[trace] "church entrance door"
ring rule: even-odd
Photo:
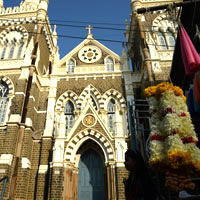
[[[78,200],[103,200],[104,198],[104,164],[102,159],[99,154],[95,151],[91,149],[89,149],[82,154],[80,158],[79,165],[78,185]]]

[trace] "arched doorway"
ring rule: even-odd
[[[103,200],[104,198],[104,163],[101,157],[95,150],[91,149],[88,149],[84,152],[83,152],[80,158],[79,165],[78,185],[78,200]]]

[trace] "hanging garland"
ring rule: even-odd
[[[150,109],[152,125],[152,128],[150,136],[150,155],[149,164],[153,169],[165,172],[168,171],[180,175],[199,176],[200,172],[200,149],[196,145],[198,141],[191,119],[190,115],[187,108],[186,102],[186,98],[183,93],[182,89],[170,83],[165,82],[154,86],[149,87],[144,90],[144,95],[148,98]]]

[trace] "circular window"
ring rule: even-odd
[[[83,120],[83,124],[88,127],[91,127],[95,125],[96,121],[95,117],[91,114],[87,114],[84,118]]]
[[[79,59],[83,62],[88,63],[93,63],[97,61],[101,58],[102,54],[101,50],[98,47],[90,45],[88,46],[86,46],[81,49],[78,54]]]

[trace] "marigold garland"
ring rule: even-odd
[[[190,177],[186,176],[180,176],[176,174],[169,172],[168,173],[167,171],[166,176],[165,186],[169,188],[174,191],[178,192],[185,189],[189,189],[191,190],[195,189],[195,184],[191,181]]]
[[[150,153],[149,164],[153,169],[162,171],[164,170],[168,170],[179,175],[198,176],[200,175],[200,150],[196,145],[198,141],[191,119],[190,114],[188,111],[186,103],[186,98],[183,93],[182,89],[176,86],[171,83],[164,82],[157,85],[146,88],[144,91],[145,96],[148,98],[149,102],[152,124],[152,129],[150,137],[150,143],[149,147]],[[171,185],[177,191],[182,188],[194,188],[194,184],[190,181],[191,182],[186,182],[187,187],[182,183],[177,185],[172,178],[171,180],[166,179],[166,185]]]
[[[176,86],[172,86],[174,85],[172,83],[164,82],[162,83],[161,83],[156,86],[151,86],[147,88],[144,91],[144,95],[147,97],[154,96],[156,96],[154,95],[159,96],[167,90],[173,90],[175,95],[177,96],[181,96],[186,102],[186,98],[183,93],[182,89]]]

